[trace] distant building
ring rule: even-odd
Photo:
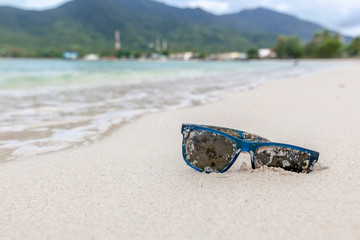
[[[248,57],[246,53],[234,52],[229,52],[225,53],[220,53],[215,55],[216,60],[225,61],[229,61],[244,60]]]
[[[162,51],[160,42],[160,38],[157,38],[155,42],[155,51],[159,53],[160,52]]]
[[[168,49],[168,44],[166,39],[164,39],[162,43],[162,49],[163,51],[167,51]]]
[[[89,54],[85,55],[83,59],[87,61],[96,61],[100,59],[99,55],[95,54]]]
[[[263,49],[259,49],[258,52],[259,58],[263,59],[266,58],[276,58],[277,55],[276,54],[272,49],[266,48],[261,48]]]
[[[78,59],[78,53],[73,51],[71,52],[64,52],[62,56],[63,56],[64,59],[70,60],[74,60]]]
[[[194,53],[192,52],[186,52],[182,53],[176,53],[170,54],[169,58],[173,60],[184,61],[188,61],[192,59],[193,57],[194,59]]]
[[[115,49],[116,51],[120,51],[121,49],[121,34],[119,30],[116,30],[115,33]]]
[[[153,53],[152,55],[151,53],[151,58],[152,60],[165,61],[168,59],[163,55],[159,53]]]

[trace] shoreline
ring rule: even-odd
[[[221,100],[222,96],[231,93],[247,91],[273,82],[284,81],[318,74],[322,72],[327,72],[345,68],[355,64],[354,62],[329,61],[329,65],[316,61],[310,61],[294,68],[292,61],[286,60],[283,66],[263,71],[254,69],[257,63],[252,63],[252,71],[247,72],[243,64],[237,65],[241,70],[236,70],[233,66],[229,72],[217,72],[199,75],[189,79],[182,75],[171,87],[172,76],[167,80],[163,79],[158,83],[149,81],[142,84],[128,82],[124,83],[118,82],[106,82],[102,83],[89,81],[88,85],[62,85],[56,81],[54,86],[36,85],[30,90],[18,87],[0,92],[6,96],[12,98],[12,94],[16,93],[12,102],[14,106],[3,114],[13,114],[11,119],[5,117],[5,123],[0,130],[4,131],[3,140],[0,144],[2,162],[21,158],[34,156],[90,144],[100,141],[112,131],[124,125],[128,122],[151,113],[185,108],[212,103]],[[42,96],[43,104],[38,107],[28,105],[24,112],[37,112],[38,115],[18,115],[14,107],[24,101],[33,102],[33,96]],[[88,106],[88,114],[72,116],[70,112],[76,110],[76,104],[83,104]],[[49,91],[55,96],[67,94],[68,98],[59,103],[58,110],[54,106],[54,102],[58,101],[57,97],[53,98],[43,93]],[[109,117],[101,118],[101,114],[95,109],[89,110],[99,103],[103,102],[102,107]],[[81,91],[88,100],[80,98],[77,103],[71,101],[77,91]],[[141,101],[136,99],[139,95],[132,101],[131,90],[136,88],[142,97]],[[97,103],[90,99],[97,95],[109,97]],[[119,104],[117,111],[105,110],[114,104]],[[65,115],[54,122],[51,118],[57,118],[56,113]],[[120,95],[114,96],[112,90],[124,92]],[[169,90],[178,97],[166,94]],[[48,116],[46,110],[50,114],[55,113],[55,117]],[[133,105],[134,111],[125,105]],[[104,125],[108,125],[106,130],[102,130]],[[99,74],[98,78],[107,77]],[[214,78],[218,81],[205,80]],[[66,113],[60,109],[68,109]],[[74,109],[68,107],[74,104]],[[14,131],[10,129],[24,129]],[[197,89],[195,92],[191,90],[192,88]],[[99,92],[94,95],[95,89]],[[223,84],[217,84],[222,80]],[[121,98],[125,98],[123,104]],[[178,89],[173,92],[172,88]],[[19,96],[25,98],[20,100]],[[26,123],[25,119],[31,123]],[[101,124],[96,122],[101,120]]]
[[[238,62],[261,61],[306,61],[314,61],[329,62],[338,61],[353,62],[360,61],[360,57],[355,57],[343,58],[295,58],[294,59],[288,58],[284,59],[278,58],[264,58],[252,59],[230,60],[220,60],[198,59],[192,59],[187,61],[183,60],[178,60],[168,59],[165,61],[176,62]],[[121,58],[110,59],[106,58],[101,58],[98,60],[85,60],[81,58],[74,60],[65,59],[61,57],[59,58],[47,58],[25,57],[0,57],[0,60],[62,60],[72,62],[81,61],[90,62],[113,61],[137,61],[162,62],[159,60],[154,59],[128,58],[123,59]]]
[[[357,90],[360,86],[357,77],[360,73],[358,62],[352,67],[284,81],[271,82],[243,92],[227,94],[218,102],[182,109],[148,114],[121,127],[99,142],[89,145],[25,159],[0,163],[0,194],[2,202],[0,208],[0,238],[18,239],[80,239],[128,239],[170,239],[217,239],[221,238],[230,239],[358,239],[360,235],[360,192],[359,175],[360,163],[358,159],[360,148],[358,144],[360,111],[355,104],[360,100]],[[277,142],[283,142],[320,151],[320,160],[315,166],[315,171],[309,174],[300,174],[270,169],[251,170],[249,156],[245,154],[239,157],[235,165],[226,174],[201,174],[188,167],[182,158],[180,129],[183,122],[214,125],[233,128],[254,133]]]

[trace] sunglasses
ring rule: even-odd
[[[227,171],[234,163],[241,152],[249,152],[251,156],[252,169],[256,169],[265,166],[269,167],[282,168],[288,171],[309,173],[312,169],[313,165],[318,161],[319,156],[318,152],[303,148],[286,144],[276,143],[270,141],[260,136],[242,131],[226,128],[211,126],[188,124],[182,124],[183,144],[183,156],[186,163],[195,170],[208,173],[215,172],[222,173]]]

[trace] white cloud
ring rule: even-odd
[[[289,11],[290,7],[287,3],[280,3],[282,4],[275,5],[275,9],[282,12]]]
[[[229,4],[225,2],[204,0],[194,0],[196,1],[191,1],[187,4],[191,7],[194,8],[198,7],[204,9],[204,10],[219,14],[226,12],[229,10]]]
[[[355,36],[360,36],[360,24],[358,25],[357,25],[349,27],[342,28],[341,32],[346,35]]]
[[[341,31],[342,28],[346,27],[350,24],[355,26],[360,24],[360,20],[358,20],[356,16],[360,16],[360,1],[358,0],[340,0],[294,0],[290,1],[286,0],[254,0],[250,1],[242,0],[222,0],[221,3],[227,4],[227,7],[214,7],[215,11],[212,7],[207,7],[203,6],[204,9],[214,13],[237,12],[244,9],[259,7],[259,6],[268,8],[294,15],[302,19],[308,20],[322,25],[326,27]],[[180,6],[191,6],[190,3],[199,2],[195,0],[155,0],[158,1],[165,2],[169,4]],[[212,0],[204,1],[204,0],[200,2],[220,2],[220,0]],[[359,34],[355,31],[353,35]]]
[[[28,9],[43,9],[52,8],[70,0],[45,0],[47,1],[41,0],[0,0],[0,5],[6,5],[11,6]]]

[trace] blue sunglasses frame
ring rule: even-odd
[[[292,145],[280,143],[272,142],[260,136],[243,131],[227,128],[212,126],[203,125],[187,124],[183,124],[181,132],[183,135],[183,142],[182,147],[183,157],[186,163],[192,168],[200,172],[207,172],[191,165],[186,158],[186,144],[189,134],[193,130],[200,130],[207,131],[218,134],[233,140],[236,144],[237,149],[234,157],[226,168],[218,173],[224,173],[234,164],[241,152],[246,152],[250,153],[251,157],[251,164],[253,169],[257,168],[254,156],[257,149],[261,147],[267,146],[284,147],[293,149],[301,151],[307,153],[310,157],[309,161],[310,161],[308,169],[304,172],[308,173],[312,170],[313,166],[318,160],[320,154],[318,152],[304,148]]]

